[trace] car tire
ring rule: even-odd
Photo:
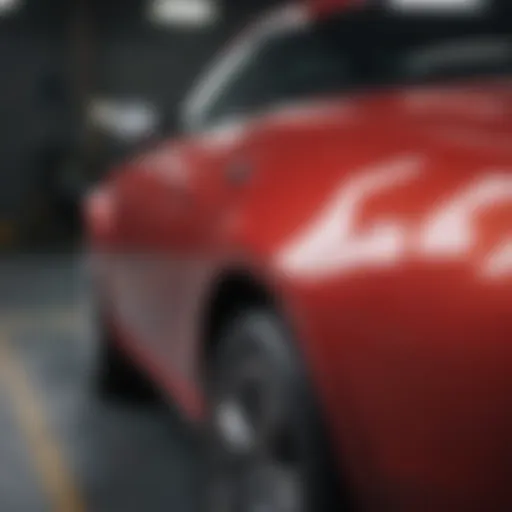
[[[266,510],[280,512],[352,511],[345,496],[341,495],[339,478],[333,462],[321,418],[290,333],[276,314],[267,310],[250,310],[244,312],[226,326],[221,334],[210,362],[208,404],[208,486],[206,511],[211,512],[250,512],[254,510]]]
[[[97,357],[97,369],[95,377],[95,392],[100,399],[107,402],[123,404],[152,405],[159,402],[159,396],[156,389],[150,381],[136,366],[120,345],[115,332],[110,323],[103,316],[99,322]]]

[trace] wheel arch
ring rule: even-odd
[[[246,269],[233,269],[224,272],[215,280],[208,298],[203,315],[202,326],[200,336],[200,362],[202,375],[206,376],[209,363],[216,349],[223,326],[240,312],[251,307],[263,307],[277,310],[277,298],[269,286]]]
[[[280,294],[267,282],[248,270],[242,269],[236,269],[223,273],[215,280],[208,298],[204,312],[200,342],[200,357],[201,373],[205,390],[209,390],[211,362],[219,343],[222,339],[222,328],[239,313],[249,308],[260,309],[268,309],[277,314],[286,328],[290,326]],[[319,437],[325,445],[326,458],[324,462],[334,470],[328,476],[330,484],[335,491],[336,509],[338,504],[342,505],[344,510],[350,511],[355,510],[352,497],[348,491],[344,471],[334,459],[334,446],[331,434],[326,428],[326,421],[325,412],[315,394],[311,394],[312,406],[318,415]],[[312,391],[309,373],[305,365],[303,369],[308,388]],[[302,362],[302,355],[298,346],[293,347],[299,350],[298,355]]]

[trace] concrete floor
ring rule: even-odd
[[[189,512],[197,509],[196,503],[200,462],[192,439],[171,411],[151,409],[131,409],[99,402],[90,390],[94,369],[94,330],[91,326],[84,266],[78,257],[61,256],[57,257],[30,257],[0,261],[0,415],[0,511],[5,512],[164,512]]]

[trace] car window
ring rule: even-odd
[[[223,87],[222,91],[213,103],[209,104],[205,110],[201,113],[201,123],[206,127],[212,126],[231,118],[251,109],[257,103],[258,95],[265,86],[266,77],[264,71],[264,64],[261,57],[265,49],[257,47],[248,60],[242,63],[231,81]]]
[[[441,19],[422,17],[388,19],[376,32],[375,36],[380,41],[373,66],[373,83],[378,86],[417,84],[422,84],[472,78],[483,78],[498,75],[508,75],[512,70],[512,19],[490,16],[471,19],[447,18]]]
[[[386,11],[360,9],[355,11],[302,27],[266,39],[242,62],[236,74],[201,114],[202,127],[213,126],[226,120],[235,119],[267,110],[279,104],[352,90],[363,90],[367,88],[390,87],[510,74],[512,70],[512,17],[489,10],[486,16],[476,17],[454,16],[441,18],[425,15],[402,15]]]
[[[414,79],[423,79],[428,80],[440,76],[447,77],[451,75],[458,76],[477,74],[485,75],[494,71],[504,71],[512,69],[512,44],[507,37],[487,40],[483,39],[453,41],[442,44],[429,46],[412,51],[404,60],[403,74]]]
[[[322,40],[313,32],[306,29],[290,35],[273,37],[262,44],[242,67],[235,78],[203,115],[203,124],[212,126],[228,118],[248,115],[265,110],[284,102],[310,96],[313,91],[318,94],[335,92],[348,86],[354,81],[354,75],[348,60],[344,60],[342,53],[338,47],[325,45]]]

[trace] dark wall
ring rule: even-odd
[[[41,163],[50,148],[65,148],[72,145],[77,121],[74,113],[70,69],[69,37],[70,3],[56,0],[27,0],[17,12],[0,17],[0,159],[2,166],[0,173],[0,221],[22,223],[37,212],[31,211],[37,208]]]

